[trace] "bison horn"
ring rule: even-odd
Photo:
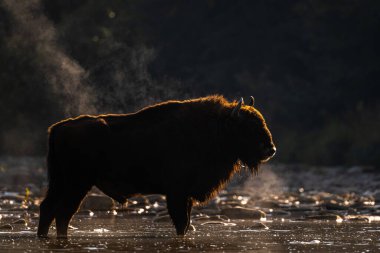
[[[244,102],[243,98],[240,98],[240,99],[238,103],[234,109],[233,110],[231,114],[233,116],[239,116],[239,112],[241,108],[241,107]]]
[[[249,106],[252,106],[253,108],[255,100],[253,96],[250,96]]]

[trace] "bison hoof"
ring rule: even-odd
[[[183,232],[177,232],[177,236],[182,237],[186,236],[185,235],[185,233]]]
[[[64,240],[68,239],[67,235],[57,235],[57,239]]]
[[[186,228],[182,228],[180,229],[176,229],[176,232],[178,236],[183,237],[184,237],[187,231],[187,229]]]
[[[49,238],[47,234],[37,234],[37,237],[40,239],[48,239]]]

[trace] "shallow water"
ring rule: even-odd
[[[315,221],[269,220],[260,222],[251,220],[231,220],[231,222],[206,224],[197,221],[193,222],[196,231],[191,231],[183,238],[175,235],[173,226],[168,222],[153,222],[153,217],[149,216],[126,215],[120,216],[109,216],[97,212],[92,218],[84,218],[77,215],[70,224],[74,227],[69,231],[69,240],[55,239],[55,232],[53,228],[48,239],[38,239],[35,235],[35,227],[37,220],[33,220],[27,225],[14,225],[13,231],[0,231],[0,251],[19,252],[45,251],[50,252],[106,252],[129,251],[162,252],[188,252],[201,251],[206,252],[217,251],[234,252],[243,251],[266,252],[361,252],[380,252],[380,222],[351,222]]]
[[[377,187],[380,183],[380,173],[367,167],[331,168],[280,165],[269,167],[263,167],[259,177],[249,178],[244,173],[233,180],[230,185],[206,206],[197,206],[193,208],[192,219],[193,230],[184,237],[177,237],[167,214],[165,197],[161,195],[147,195],[130,198],[125,205],[117,204],[96,189],[91,192],[83,202],[80,210],[70,224],[69,239],[65,240],[56,239],[54,227],[50,230],[49,239],[38,239],[35,234],[38,221],[38,207],[46,191],[46,171],[41,158],[29,158],[21,159],[0,157],[0,252],[139,252],[270,252],[380,252],[380,191]]]

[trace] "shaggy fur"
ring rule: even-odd
[[[147,107],[135,113],[127,114],[114,114],[93,116],[85,115],[64,120],[53,125],[49,129],[48,171],[49,179],[49,187],[46,197],[40,207],[40,218],[38,236],[46,236],[52,221],[56,219],[57,235],[61,237],[67,237],[67,228],[71,218],[92,186],[96,186],[106,194],[121,203],[125,202],[128,197],[137,193],[159,193],[167,196],[167,207],[178,234],[184,235],[189,227],[191,209],[194,201],[205,202],[214,196],[240,167],[242,162],[253,171],[257,171],[259,164],[272,156],[274,152],[269,154],[267,150],[274,148],[271,135],[260,112],[251,106],[243,105],[238,114],[232,115],[233,109],[237,106],[237,102],[228,102],[221,96],[210,96],[202,98],[182,101],[170,101]]]

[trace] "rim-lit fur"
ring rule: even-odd
[[[146,194],[151,193],[166,194],[168,202],[168,209],[179,234],[185,234],[188,228],[189,216],[193,201],[204,202],[215,196],[234,174],[244,166],[257,174],[260,163],[269,158],[264,151],[273,144],[271,135],[260,112],[253,107],[242,104],[237,115],[232,113],[237,105],[237,101],[229,102],[219,95],[181,101],[169,101],[144,108],[138,112],[129,114],[85,115],[64,120],[49,127],[49,151],[48,156],[49,188],[47,196],[41,206],[41,217],[38,233],[42,236],[46,234],[52,219],[56,218],[58,235],[65,235],[67,231],[67,219],[71,217],[88,191],[94,185],[111,197],[120,202],[124,202],[128,196],[138,193]],[[185,215],[182,210],[187,210]]]

